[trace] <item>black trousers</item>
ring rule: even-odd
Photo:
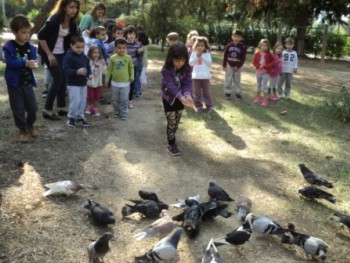
[[[8,87],[8,91],[11,110],[12,110],[16,127],[21,130],[25,132],[27,125],[35,124],[36,118],[36,113],[38,109],[36,98],[34,92],[32,85],[21,85],[23,86],[12,87]]]
[[[175,135],[178,128],[184,107],[184,106],[177,98],[171,106],[166,100],[163,99],[163,104],[165,113],[167,120],[167,136],[168,144],[171,145],[175,144],[176,140],[176,139]]]

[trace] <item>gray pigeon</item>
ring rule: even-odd
[[[244,196],[240,197],[238,201],[237,202],[236,207],[238,212],[237,216],[239,220],[244,221],[248,213],[250,213],[252,205],[252,200],[247,197],[242,197]]]
[[[115,224],[115,220],[116,221],[112,212],[112,211],[96,202],[91,201],[88,199],[86,205],[85,203],[84,208],[90,210],[91,216],[96,225],[102,225]]]
[[[108,232],[106,232],[96,241],[91,242],[88,247],[89,263],[94,263],[95,259],[100,259],[103,261],[104,256],[105,256],[110,249],[109,246],[109,240],[113,240],[116,238],[115,237],[112,233]]]
[[[248,241],[249,241],[252,231],[248,222],[245,222],[244,224],[236,228],[225,236],[218,238],[214,240],[214,244],[217,246],[228,245],[228,244],[238,246],[238,245],[242,245]]]
[[[298,246],[304,249],[305,252],[313,257],[319,257],[323,262],[326,258],[326,256],[327,250],[329,246],[322,240],[318,238],[311,236],[299,233],[296,232],[293,224],[288,224],[288,228],[290,233],[292,234],[294,242],[293,243]]]
[[[234,201],[224,189],[212,182],[209,183],[208,194],[211,198],[211,199],[221,201]]]
[[[299,166],[304,178],[308,183],[312,185],[323,186],[330,188],[333,188],[333,185],[324,179],[319,175],[308,168],[303,164],[299,164]]]
[[[199,197],[199,195],[195,195],[197,196],[188,197],[182,200],[183,199],[177,199],[178,203],[170,205],[171,206],[176,208],[180,208],[185,209],[191,207],[192,205],[199,204],[200,195]]]
[[[340,223],[348,228],[349,231],[350,229],[350,216],[337,212],[336,212],[333,214],[337,217],[330,218],[331,221],[339,222]]]
[[[298,190],[299,193],[306,198],[310,200],[315,201],[315,199],[324,199],[332,203],[335,203],[336,201],[333,195],[329,193],[317,188],[313,186],[309,186]]]
[[[151,200],[157,203],[161,210],[166,209],[170,208],[169,207],[167,204],[159,200],[157,194],[149,190],[139,190],[139,192],[138,193],[141,198],[145,200]]]
[[[203,257],[201,263],[222,263],[224,262],[221,258],[215,245],[213,242],[213,239],[211,239],[208,244],[204,252],[203,253]],[[213,250],[210,249],[213,248]]]
[[[175,226],[174,221],[173,221],[171,216],[169,215],[167,210],[162,210],[161,215],[162,217],[154,222],[139,233],[135,234],[134,237],[136,240],[140,240],[153,237],[157,237],[162,238],[166,236],[174,230]]]
[[[181,235],[182,231],[183,231],[181,227],[177,227],[173,233],[173,234],[160,240],[154,247],[145,254],[143,256],[135,257],[134,263],[156,262],[169,260],[175,257],[177,253],[177,248]]]
[[[290,241],[291,238],[284,232],[286,232],[278,223],[271,219],[267,217],[263,216],[256,216],[252,213],[249,213],[246,217],[245,223],[246,222],[248,222],[253,232],[264,235],[268,234],[272,235],[276,235],[281,238],[281,242],[285,244],[290,244],[291,240]]]
[[[126,217],[134,213],[139,213],[148,218],[155,219],[153,218],[158,218],[161,211],[162,210],[160,206],[155,201],[151,200],[128,200],[134,203],[134,205],[124,204],[126,205],[122,207],[122,213],[123,217]]]

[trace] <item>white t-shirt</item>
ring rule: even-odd
[[[191,54],[189,62],[190,65],[193,66],[192,77],[192,79],[211,79],[210,67],[212,62],[212,60],[210,52],[206,52],[202,54],[201,59],[201,60],[198,59],[197,54],[194,50]]]
[[[297,69],[298,67],[298,57],[297,52],[293,50],[291,51],[284,50],[282,53],[281,59],[282,65],[282,72],[285,73],[293,73],[294,69]]]
[[[65,29],[63,29],[61,23],[60,25],[59,34],[56,43],[52,52],[52,54],[63,54],[64,52],[64,37],[68,35],[69,31],[69,28]]]

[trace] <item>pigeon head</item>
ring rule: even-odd
[[[84,185],[76,182],[73,182],[71,189],[72,191],[76,192],[80,190],[84,189]]]
[[[160,214],[161,218],[162,217],[170,215],[168,214],[168,210],[164,209],[163,209]]]
[[[84,205],[85,210],[86,209],[90,209],[92,205],[92,204],[91,200],[88,199],[86,203]]]
[[[217,185],[213,182],[211,182],[210,181],[209,186],[212,186],[210,187]]]
[[[299,164],[299,167],[301,171],[304,171],[306,167],[304,164]]]
[[[106,232],[101,236],[100,240],[103,242],[108,242],[110,240],[115,240],[116,237],[110,232]]]
[[[256,216],[252,213],[250,213],[246,216],[245,221],[246,222],[248,222],[251,227],[252,223],[252,222],[255,217]]]

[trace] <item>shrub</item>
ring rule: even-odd
[[[330,113],[333,116],[339,119],[344,122],[346,122],[350,121],[350,92],[343,86],[340,91],[338,95],[332,98],[328,101],[325,103],[325,107],[326,111]]]
[[[30,21],[34,21],[35,19],[38,15],[40,11],[37,9],[32,9],[27,15],[27,16],[29,20]]]

